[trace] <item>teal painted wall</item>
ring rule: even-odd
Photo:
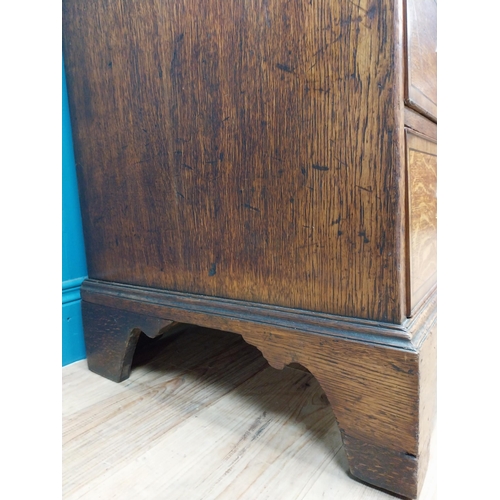
[[[81,313],[80,285],[87,276],[87,270],[78,192],[68,101],[65,73],[63,62],[62,73],[62,362],[62,366],[86,358]]]

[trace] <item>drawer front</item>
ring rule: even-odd
[[[437,143],[423,136],[410,132],[407,128],[406,133],[407,191],[407,213],[408,283],[408,315],[412,316],[435,287],[437,278]]]
[[[436,0],[406,0],[406,83],[405,96],[406,104],[433,119],[437,120],[437,7]]]

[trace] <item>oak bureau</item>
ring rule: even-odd
[[[140,331],[153,338],[184,322],[234,332],[260,349],[273,368],[296,363],[308,369],[322,385],[337,418],[353,476],[405,497],[417,497],[426,472],[429,440],[435,414],[436,290],[436,1],[424,0],[63,0],[63,43],[89,275],[82,287],[82,303],[88,366],[93,371],[117,382],[127,378]]]

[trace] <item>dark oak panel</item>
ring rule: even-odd
[[[413,315],[422,302],[435,287],[437,279],[437,144],[421,135],[406,131],[407,149],[408,189],[408,243],[409,253],[408,278],[410,285],[409,289],[408,304],[409,316]]]
[[[406,29],[407,49],[406,92],[405,97],[407,104],[433,119],[437,120],[437,5],[436,0],[406,0]]]
[[[140,1],[66,0],[63,4],[64,48],[90,278],[399,323],[405,317],[405,302],[402,224],[404,196],[401,175],[402,130],[399,44],[396,37],[398,13],[391,2],[313,2],[193,0]]]

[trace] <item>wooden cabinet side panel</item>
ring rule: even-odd
[[[437,280],[437,146],[435,142],[425,137],[406,130],[407,153],[408,219],[407,223],[408,247],[408,279],[410,285],[408,291],[408,315],[412,316],[435,287]]]
[[[179,0],[124,2],[66,0],[63,5],[63,41],[68,79],[90,278],[399,323],[405,315],[404,257],[401,253],[403,187],[400,155],[404,148],[399,113],[402,94],[399,39],[395,36],[401,13],[387,0],[352,2],[293,2],[251,0],[243,2]]]
[[[405,98],[408,105],[413,107],[427,116],[435,120],[437,119],[437,5],[436,0],[406,0],[406,27],[407,49],[407,81]]]

